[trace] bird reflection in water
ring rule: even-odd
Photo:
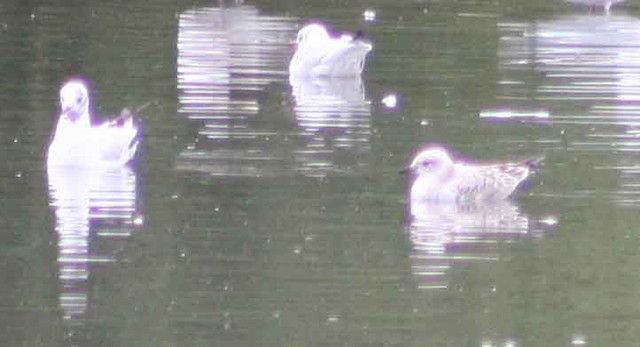
[[[439,289],[448,288],[448,270],[456,264],[495,261],[500,260],[500,249],[505,244],[512,243],[530,235],[539,235],[539,230],[534,229],[528,217],[513,203],[507,200],[483,205],[465,205],[461,204],[413,201],[410,206],[410,214],[408,226],[408,236],[411,242],[411,253],[412,271],[420,289]]]
[[[608,16],[598,15],[562,15],[549,19],[526,22],[505,20],[497,24],[500,37],[498,52],[498,67],[501,77],[498,83],[498,99],[501,104],[499,113],[484,110],[481,114],[485,119],[527,121],[561,129],[561,134],[571,134],[560,138],[550,137],[546,131],[535,140],[544,147],[555,146],[571,151],[574,156],[585,155],[598,155],[598,165],[593,169],[609,171],[614,177],[622,177],[619,190],[607,192],[607,198],[622,206],[640,206],[640,195],[636,154],[640,149],[638,138],[640,118],[640,53],[640,19],[621,13],[614,13]],[[587,190],[583,192],[561,192],[562,196],[580,199],[591,196],[592,192]],[[506,140],[511,143],[522,142],[521,134],[514,132],[514,138]]]
[[[330,172],[340,172],[347,171],[354,163],[338,163],[333,160],[341,153],[345,153],[347,158],[357,159],[359,154],[370,151],[371,121],[371,106],[370,101],[366,99],[360,76],[342,78],[331,78],[291,77],[290,82],[295,103],[294,112],[303,144],[295,150],[297,171],[309,176],[321,177]]]
[[[567,2],[578,5],[588,6],[593,13],[596,8],[602,8],[605,15],[606,14],[610,14],[612,6],[617,3],[621,3],[627,0],[566,0]]]
[[[216,176],[235,176],[274,175],[282,171],[282,154],[270,145],[283,136],[277,129],[269,128],[259,116],[261,106],[260,101],[265,99],[265,89],[272,84],[284,84],[291,42],[295,34],[295,18],[263,15],[253,6],[242,5],[227,7],[197,7],[182,12],[179,17],[177,47],[177,67],[178,113],[200,125],[195,140],[180,153],[177,165],[178,170],[201,172]]]
[[[142,223],[142,217],[138,214],[136,199],[136,176],[129,167],[102,169],[59,167],[49,167],[47,171],[50,198],[49,203],[55,213],[55,231],[57,236],[60,289],[59,303],[66,321],[72,326],[82,326],[90,304],[88,300],[91,289],[88,284],[92,266],[96,264],[115,261],[118,251],[127,239]]]

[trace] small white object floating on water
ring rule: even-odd
[[[359,76],[363,70],[367,54],[372,50],[372,44],[368,41],[361,38],[361,34],[344,34],[337,38],[330,36],[327,30],[322,24],[314,23],[305,26],[297,33],[297,47],[294,55],[291,60],[289,68],[290,77],[300,77],[304,76],[317,77],[348,77]]]
[[[47,160],[47,167],[78,167],[87,168],[124,166],[134,158],[138,144],[138,129],[133,120],[133,116],[130,110],[124,109],[119,118],[97,125],[92,125],[89,109],[89,92],[85,81],[80,78],[74,78],[66,81],[60,91],[60,105],[61,111],[55,131],[48,149]]]
[[[396,94],[394,93],[388,93],[390,94],[386,94],[381,100],[382,105],[383,104],[385,108],[390,109],[395,109],[397,105],[398,98]]]
[[[375,21],[376,19],[376,12],[374,9],[368,8],[363,13],[363,19],[368,22]]]
[[[454,161],[446,150],[439,146],[429,146],[418,154],[403,172],[411,172],[415,174],[416,178],[411,188],[410,195],[411,203],[430,202],[473,204],[497,202],[508,198],[515,190],[521,182],[525,180],[542,161],[544,157],[538,157],[517,162],[504,162],[488,164],[484,163],[470,163],[462,161]]]

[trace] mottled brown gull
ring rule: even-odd
[[[543,159],[542,156],[520,161],[488,163],[475,163],[452,159],[448,152],[440,146],[429,146],[420,152],[403,172],[411,172],[416,176],[411,188],[410,195],[411,203],[428,202],[442,202],[472,204],[495,202],[505,199],[511,195],[521,183],[531,174],[532,170],[540,164]]]

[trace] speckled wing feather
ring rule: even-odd
[[[539,157],[515,163],[507,163],[472,167],[464,165],[456,169],[464,175],[464,179],[457,180],[458,184],[455,188],[456,189],[459,202],[479,202],[494,201],[506,198],[513,193],[519,184],[530,175],[531,169],[536,166],[543,160]]]

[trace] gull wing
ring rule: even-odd
[[[101,161],[124,164],[130,161],[133,157],[137,148],[138,142],[138,130],[132,122],[128,121],[122,126],[109,125],[93,128],[94,136],[94,144],[99,155]]]
[[[525,178],[529,177],[530,171],[530,167],[521,163],[503,163],[505,164],[487,165],[475,167],[465,166],[460,166],[457,171],[459,175],[455,182],[455,190],[460,201],[471,202],[480,202],[495,201],[507,198]]]
[[[312,73],[316,75],[339,76],[353,76],[358,75],[363,71],[366,56],[373,46],[368,42],[363,40],[354,40],[349,37],[343,38],[331,40],[330,48],[326,55],[321,60],[313,69]]]

